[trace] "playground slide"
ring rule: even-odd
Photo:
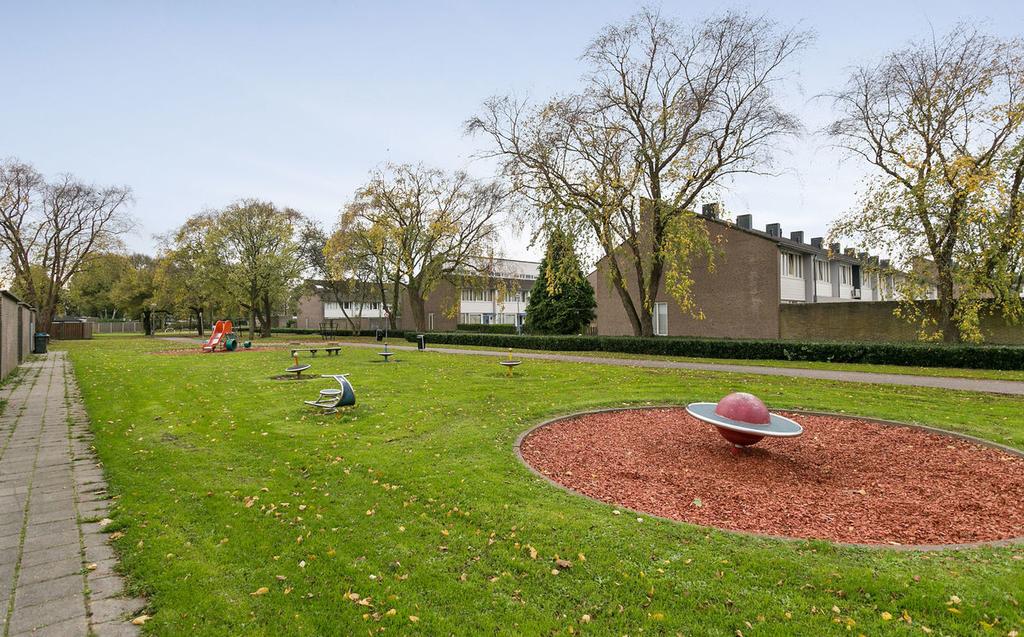
[[[202,350],[205,352],[214,352],[221,342],[225,334],[225,322],[218,320],[215,325],[214,329],[207,342],[203,345]]]

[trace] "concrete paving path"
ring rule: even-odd
[[[1015,395],[1024,395],[1024,381],[1017,381],[879,373],[716,363],[700,363],[653,359],[615,358],[595,356],[570,355],[554,353],[537,353],[515,352],[515,358],[661,369],[677,369],[805,378],[846,382],[873,383],[948,389],[960,391],[981,392]],[[428,352],[462,355],[473,355],[506,357],[505,353],[493,350],[475,350],[432,346],[428,346]],[[380,350],[381,345],[373,343],[353,343],[341,341],[348,347],[370,348]],[[389,344],[389,349],[399,351],[415,351],[416,347]]]
[[[113,571],[117,560],[97,520],[106,517],[108,504],[101,468],[90,450],[91,435],[72,372],[63,352],[53,352],[22,366],[19,377],[0,390],[0,398],[7,401],[0,418],[0,636],[19,637],[23,635],[112,636],[138,634],[139,628],[129,622],[146,606],[143,600],[122,595],[123,579]]]

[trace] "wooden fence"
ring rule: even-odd
[[[60,340],[74,340],[91,339],[93,335],[93,323],[82,321],[53,321],[51,325],[49,333],[51,339]]]

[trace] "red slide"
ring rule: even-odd
[[[221,343],[225,334],[230,330],[230,322],[218,320],[215,325],[214,329],[208,340],[202,347],[202,351],[207,352],[214,352]]]

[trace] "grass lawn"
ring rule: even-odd
[[[649,518],[566,493],[531,474],[517,459],[512,448],[520,432],[553,415],[605,406],[709,400],[739,388],[757,393],[773,407],[808,408],[923,422],[1024,448],[1024,399],[933,390],[713,373],[527,361],[511,380],[490,358],[401,352],[398,363],[380,364],[372,350],[347,349],[338,357],[311,360],[315,373],[351,373],[359,405],[338,416],[318,417],[300,404],[329,383],[269,381],[290,363],[284,351],[256,351],[207,355],[162,355],[154,352],[183,344],[135,337],[52,344],[70,351],[116,504],[112,516],[122,536],[115,542],[132,585],[151,597],[153,616],[145,630],[161,635],[492,634],[879,635],[1024,633],[1024,546],[935,553],[845,548],[827,543],[760,539]],[[555,556],[572,561],[573,566],[553,575]]]
[[[748,365],[755,366],[829,370],[929,376],[1007,380],[1024,381],[1024,370],[1003,370],[925,367],[870,364],[836,363],[811,361],[732,359],[648,355],[617,352],[591,351],[553,351],[514,348],[514,351],[522,352],[623,359],[647,359],[699,363]],[[437,344],[433,347],[455,349],[473,349],[506,352],[506,349],[485,346]],[[373,337],[343,337],[335,340],[342,342],[374,342]],[[276,335],[273,342],[286,342],[298,340],[295,338],[287,339],[284,335]],[[402,345],[414,345],[401,339],[390,339],[390,342]],[[311,342],[309,335],[297,337]],[[318,339],[318,343],[324,342]]]
[[[962,378],[1024,381],[1024,370],[1006,370],[926,367],[871,364],[838,363],[811,361],[732,359],[650,355],[615,352],[593,351],[571,351],[557,352],[520,348],[513,348],[517,352],[557,354],[623,359],[646,359],[715,364],[731,364],[755,366],[829,370]],[[256,345],[279,345],[284,346],[293,343],[324,345],[325,341],[316,335],[296,334],[276,334],[266,338],[257,336],[252,343]],[[436,344],[436,348],[469,349],[504,352],[508,349],[485,346]],[[330,340],[334,342],[374,343],[375,337],[360,337],[342,336]],[[160,337],[172,336],[198,339],[194,332],[156,335]],[[393,345],[410,346],[415,345],[402,338],[392,338],[387,340]],[[97,335],[102,338],[134,335]],[[247,332],[241,332],[242,340],[247,340]]]

